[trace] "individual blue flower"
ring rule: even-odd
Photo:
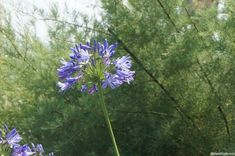
[[[80,64],[84,64],[88,63],[91,55],[88,50],[92,49],[91,48],[91,47],[87,45],[83,45],[82,44],[78,45],[74,45],[76,46],[73,48],[71,48],[71,51],[74,53],[70,55],[71,58],[78,61]]]
[[[93,94],[93,93],[98,91],[97,85],[94,84],[90,90],[89,89],[89,94]]]
[[[132,64],[132,62],[130,56],[124,56],[120,58],[117,58],[114,62],[116,68],[123,70],[129,70],[131,68]]]
[[[61,83],[63,82],[58,82],[57,85],[60,89],[62,91],[68,90],[68,89],[72,87],[72,85],[67,82]]]
[[[60,80],[57,84],[61,91],[65,91],[71,88],[77,84],[79,84],[82,92],[86,92],[90,94],[93,94],[98,91],[97,85],[101,84],[104,89],[108,87],[114,89],[118,87],[124,83],[129,83],[134,80],[134,76],[135,72],[130,70],[132,63],[130,56],[125,56],[115,59],[113,58],[117,44],[113,44],[109,45],[108,41],[106,39],[103,44],[95,41],[92,47],[90,43],[75,45],[75,47],[71,48],[72,54],[70,54],[70,60],[66,61],[61,61],[62,65],[58,70],[58,76]]]
[[[16,146],[20,145],[18,143],[22,140],[21,136],[20,136],[15,128],[13,130],[9,132],[6,136],[6,140],[8,144],[9,144],[11,148],[15,146]]]
[[[64,78],[69,77],[79,69],[79,65],[75,62],[71,61],[67,62],[65,60],[61,60],[61,62],[62,66],[58,69],[57,68],[58,75],[60,79],[66,79]]]
[[[126,70],[116,70],[116,75],[118,76],[117,80],[118,79],[123,82],[127,82],[128,84],[135,79],[133,77],[135,73],[134,71]]]
[[[122,84],[122,81],[119,80],[117,75],[113,75],[110,73],[105,73],[105,79],[102,84],[102,88],[107,88],[108,86],[112,88],[110,89],[114,89],[118,87]]]
[[[99,44],[98,52],[99,50],[99,54],[103,59],[104,64],[109,65],[111,62],[111,57],[114,55],[116,47],[117,47],[117,44],[112,44],[109,46],[108,42],[105,38],[104,44],[103,45],[99,43],[98,46]]]
[[[37,144],[36,148],[36,152],[39,154],[45,153],[44,152],[44,150],[42,145],[41,144]]]
[[[17,145],[19,146],[15,146],[13,149],[13,151],[11,155],[12,156],[30,156],[36,153],[32,151],[28,145],[22,145],[24,146]]]
[[[79,81],[79,79],[83,77],[83,73],[79,73],[79,75],[75,77],[69,77],[65,78],[64,82],[58,82],[57,85],[60,89],[62,91],[68,90],[70,88],[75,84],[76,84],[77,81]]]

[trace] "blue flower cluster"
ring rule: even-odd
[[[4,130],[0,130],[0,145],[4,145],[5,146],[10,147],[11,151],[11,156],[40,156],[44,155],[45,156],[44,150],[42,145],[41,144],[37,144],[36,147],[32,142],[31,147],[31,149],[27,144],[23,145],[20,145],[19,143],[22,139],[22,137],[20,136],[15,128],[10,131],[6,125],[4,125]],[[49,153],[48,156],[54,156],[54,155],[53,151],[52,153]]]
[[[104,89],[108,87],[114,89],[118,87],[124,83],[129,83],[134,80],[134,76],[135,72],[130,70],[132,64],[130,56],[123,56],[117,59],[113,59],[113,55],[115,54],[115,50],[118,44],[113,44],[109,45],[106,39],[103,44],[95,41],[94,42],[93,46],[88,42],[84,44],[75,45],[75,47],[71,48],[72,54],[70,54],[70,61],[61,60],[62,65],[58,70],[58,76],[61,81],[57,83],[57,84],[62,92],[68,90],[76,84],[80,84],[80,88],[81,92],[87,92],[91,94],[98,91],[98,87],[97,86],[99,82]]]

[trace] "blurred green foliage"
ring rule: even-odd
[[[92,26],[88,23],[89,19],[81,14],[77,16],[76,10],[68,13],[72,20],[61,19],[61,14],[54,6],[49,14],[39,10],[35,11],[48,22],[53,22],[48,31],[49,37],[48,45],[40,41],[31,29],[26,29],[22,32],[16,32],[11,26],[11,21],[6,19],[0,30],[0,122],[17,127],[26,140],[43,144],[48,152],[53,151],[59,156],[96,156],[113,155],[112,146],[102,113],[97,103],[97,95],[90,96],[82,94],[75,88],[63,94],[59,93],[56,84],[58,80],[56,70],[59,66],[59,59],[68,56],[70,47],[77,42],[84,42],[89,39],[96,39],[101,41],[105,38],[112,42],[116,42],[118,38],[122,40],[131,52],[139,59],[143,66],[135,62],[133,68],[136,72],[135,80],[132,84],[123,86],[115,90],[105,90],[107,105],[121,155],[127,156],[186,155],[207,155],[211,152],[235,152],[234,134],[235,90],[235,43],[235,20],[234,12],[235,2],[231,0],[226,1],[228,20],[217,20],[216,2],[206,9],[194,10],[185,2],[178,0],[161,1],[155,0],[144,1],[140,0],[129,0],[127,4],[119,0],[102,0],[102,5],[105,13],[101,22],[95,21]],[[120,43],[116,55],[126,55],[127,51]],[[117,36],[110,35],[108,29],[112,30]],[[83,25],[77,24],[80,19],[84,21]],[[213,37],[215,33],[219,34],[219,39]],[[149,76],[144,69],[148,71],[153,77]],[[153,80],[154,76],[157,82]]]

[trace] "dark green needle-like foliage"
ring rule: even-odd
[[[55,155],[70,156],[78,155],[85,156],[105,156],[114,155],[111,143],[101,111],[97,102],[98,96],[94,95],[88,97],[80,93],[80,88],[73,88],[62,95],[56,86],[57,76],[58,60],[67,56],[70,47],[72,47],[78,42],[107,39],[112,43],[118,42],[117,55],[131,55],[133,62],[133,69],[136,73],[133,83],[112,91],[108,89],[104,91],[105,99],[115,135],[122,156],[191,155],[208,155],[212,152],[235,152],[234,132],[235,90],[235,18],[234,14],[235,2],[231,0],[226,0],[224,9],[218,10],[218,1],[213,1],[149,0],[130,0],[126,1],[116,0],[102,0],[103,16],[101,21],[97,21],[87,24],[91,19],[71,10],[61,14],[54,6],[49,13],[38,9],[31,14],[44,19],[49,26],[48,31],[49,37],[46,44],[36,37],[34,32],[33,26],[29,25],[22,31],[18,32],[11,27],[10,20],[6,20],[0,27],[0,121],[17,127],[21,131],[26,133],[21,136],[35,142],[41,142],[48,151],[54,151]],[[37,17],[31,20],[36,21]],[[80,24],[82,19],[84,23]]]

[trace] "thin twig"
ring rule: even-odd
[[[23,58],[23,61],[27,63],[34,71],[37,71],[37,69],[33,67],[33,66],[30,61],[29,61],[27,57],[25,57],[22,55],[17,47],[8,34],[4,32],[4,31],[0,29],[0,33],[2,33],[9,41],[15,50],[19,57]]]
[[[133,114],[140,114],[151,115],[155,115],[159,116],[166,117],[176,118],[177,117],[173,115],[160,112],[152,111],[127,111],[117,110],[113,110],[118,113]]]

